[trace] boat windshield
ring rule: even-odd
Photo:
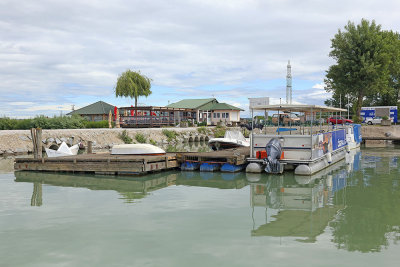
[[[245,137],[243,135],[240,131],[226,131],[224,137],[225,138],[234,139],[244,141],[246,141]]]

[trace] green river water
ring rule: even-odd
[[[117,177],[27,172],[12,172],[12,159],[0,159],[0,266],[219,266],[400,266],[400,149],[392,147],[380,148],[365,148],[351,153],[342,161],[312,177],[298,177],[290,173],[280,176],[257,175],[169,171],[140,177]]]

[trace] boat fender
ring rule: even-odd
[[[327,160],[330,165],[332,162],[332,156],[331,152],[328,152],[326,155]]]

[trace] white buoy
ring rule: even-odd
[[[261,164],[254,162],[250,163],[249,163],[246,168],[246,172],[249,173],[261,173],[262,171]]]
[[[331,152],[328,152],[326,155],[327,160],[330,165],[332,162],[332,156]]]

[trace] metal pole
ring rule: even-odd
[[[311,135],[310,133],[311,141],[311,152],[310,159],[312,159],[312,155],[313,143],[313,135],[312,137],[313,133],[313,110],[311,107]]]
[[[340,95],[340,109],[341,109],[341,93]],[[340,119],[341,118],[342,118],[341,114],[341,110],[339,112]],[[342,124],[343,124],[343,120],[342,119]]]
[[[251,130],[251,134],[250,143],[251,149],[250,153],[251,151],[250,155],[251,153],[250,157],[253,157],[253,149],[254,151],[253,145],[254,141],[253,143],[253,131],[254,127],[253,116],[254,118],[253,113],[253,109],[251,109],[252,122],[251,126],[252,124]]]

